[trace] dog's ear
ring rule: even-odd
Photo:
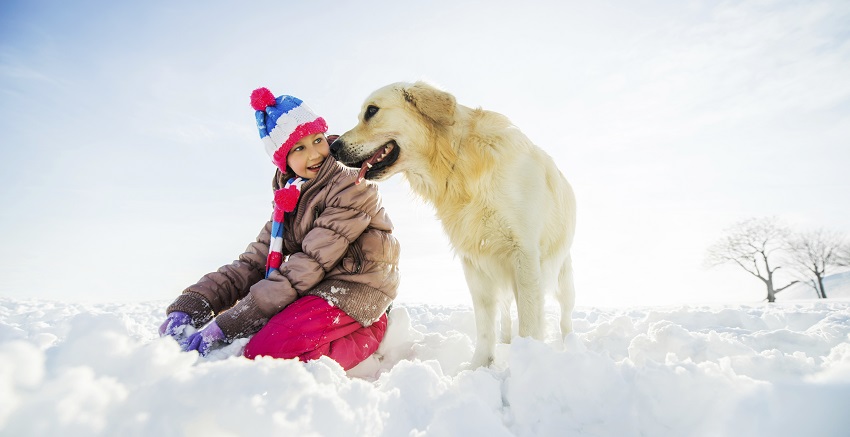
[[[419,81],[408,87],[403,90],[405,100],[418,109],[420,113],[441,125],[450,126],[454,124],[454,119],[456,107],[456,100],[453,95],[435,88],[427,83]]]

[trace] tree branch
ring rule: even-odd
[[[795,280],[785,286],[775,290],[774,293],[775,294],[780,292],[795,284],[799,282],[799,280]]]
[[[755,277],[765,282],[766,282],[766,279],[755,273],[749,270],[740,260],[736,259],[732,259],[732,261],[739,265],[741,268]]]

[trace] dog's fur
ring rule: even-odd
[[[542,339],[545,333],[544,316],[544,289],[554,289],[561,308],[560,330],[564,336],[572,330],[571,314],[575,304],[570,251],[575,229],[575,198],[571,187],[548,155],[534,144],[502,114],[458,105],[453,95],[422,82],[391,84],[374,92],[364,103],[358,125],[339,137],[331,147],[332,154],[345,165],[358,166],[390,143],[392,151],[364,175],[369,180],[383,180],[397,173],[404,173],[413,191],[432,204],[462,264],[473,302],[477,332],[476,349],[470,364],[473,368],[492,364],[495,344],[497,310],[502,309],[502,341],[510,341],[510,304],[513,296],[517,304],[520,335]]]

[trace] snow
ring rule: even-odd
[[[827,297],[829,298],[850,299],[850,271],[849,271],[829,275],[824,278],[824,286]],[[813,280],[807,278],[800,280],[802,281],[775,295],[777,300],[785,300],[816,299],[818,295],[812,284]]]
[[[542,342],[517,337],[510,345],[498,345],[495,365],[471,371],[463,368],[473,351],[474,321],[471,308],[398,303],[391,312],[389,330],[377,355],[347,373],[327,357],[310,363],[269,359],[248,360],[239,356],[244,340],[215,351],[207,358],[181,352],[174,341],[155,334],[167,302],[91,304],[0,298],[0,435],[267,435],[271,434],[389,436],[517,435],[522,436],[725,436],[848,435],[850,420],[845,410],[850,395],[850,302],[843,300],[782,302],[775,304],[681,306],[616,309],[578,307],[574,314],[575,332],[562,340],[558,334],[556,309],[547,307],[548,338]]]

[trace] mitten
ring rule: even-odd
[[[159,328],[159,333],[161,337],[167,335],[171,336],[178,339],[185,330],[186,326],[190,325],[192,321],[190,315],[184,312],[175,311],[168,314],[167,318],[163,324]]]
[[[188,351],[197,350],[201,356],[206,356],[213,344],[219,341],[223,341],[226,337],[216,322],[214,321],[202,329],[192,334],[185,340],[181,344],[184,351]]]

